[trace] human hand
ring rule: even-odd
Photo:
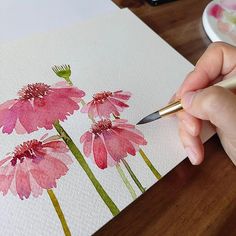
[[[226,79],[236,73],[236,48],[227,44],[221,43],[212,43],[197,63],[194,71],[189,74],[181,86],[176,94],[176,99],[180,99],[184,110],[176,114],[179,120],[179,130],[180,136],[190,161],[195,165],[199,164],[203,161],[204,155],[204,148],[199,136],[201,128],[201,120],[208,120],[214,126],[223,146],[224,149],[235,165],[236,165],[236,96],[233,92],[217,86],[208,87],[209,85],[214,84],[220,80]]]

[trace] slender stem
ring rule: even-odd
[[[128,163],[125,159],[122,159],[122,161],[127,170],[135,183],[142,193],[146,192],[145,191],[145,189],[140,182],[132,170]]]
[[[72,86],[73,84],[70,78],[71,77],[64,77],[64,78],[68,83],[68,84]]]
[[[82,106],[86,105],[86,103],[82,98],[80,102],[82,105]]]
[[[68,226],[65,218],[59,203],[54,193],[50,188],[48,191],[47,189],[47,192],[50,198],[56,212],[60,220],[65,236],[71,236],[71,233]]]
[[[122,180],[126,186],[130,193],[134,201],[137,197],[137,196],[132,186],[129,181],[125,175],[125,174],[118,163],[116,164],[116,168]]]
[[[158,171],[156,169],[148,158],[147,156],[141,148],[139,151],[139,152],[145,162],[155,176],[158,180],[162,178],[162,177]]]
[[[73,141],[63,128],[58,121],[54,123],[54,126],[57,131],[62,137],[64,141],[67,145],[70,150],[85,172],[91,181],[98,193],[113,215],[113,216],[117,215],[120,211],[119,210],[115,204],[106,192],[102,186],[96,178],[92,171],[85,160],[83,156]]]
[[[132,178],[135,183],[138,187],[143,194],[145,192],[145,188],[143,187],[138,179],[132,170],[128,163],[125,159],[122,159],[122,161],[128,172]],[[120,117],[115,115],[116,114],[111,114],[113,115],[115,119],[120,119]]]

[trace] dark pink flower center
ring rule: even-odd
[[[22,144],[16,147],[14,153],[13,157],[11,161],[12,166],[14,166],[16,165],[18,160],[19,160],[21,164],[23,162],[25,158],[33,159],[37,158],[36,157],[35,151],[42,145],[42,142],[39,141],[34,139],[35,140],[32,140],[25,142]]]
[[[41,98],[48,94],[48,93],[50,90],[50,86],[46,84],[42,83],[36,83],[32,84],[29,84],[21,89],[18,93],[19,97],[19,99],[25,100],[29,100],[33,98]]]
[[[103,132],[101,131],[107,130],[112,128],[112,122],[110,120],[107,119],[99,121],[92,125],[92,132],[95,134],[99,134]]]
[[[93,95],[93,100],[98,103],[103,103],[106,99],[112,95],[112,92],[106,91],[108,92],[103,92],[97,93]]]

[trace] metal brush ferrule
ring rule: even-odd
[[[182,109],[183,109],[183,108],[180,101],[176,101],[178,102],[174,102],[168,105],[160,110],[159,111],[159,115],[162,117],[176,112]]]

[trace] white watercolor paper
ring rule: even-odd
[[[77,87],[87,93],[83,98],[86,103],[91,100],[93,94],[103,91],[116,91],[131,92],[123,96],[123,102],[129,106],[119,110],[119,118],[128,120],[129,124],[136,124],[141,118],[167,103],[188,72],[192,70],[193,66],[166,43],[128,10],[122,10],[85,23],[55,32],[40,35],[16,42],[0,46],[0,62],[1,66],[0,75],[0,125],[5,127],[1,128],[0,140],[1,160],[10,156],[7,171],[0,161],[0,191],[8,189],[6,176],[15,168],[20,169],[19,176],[15,175],[8,193],[0,198],[0,216],[1,234],[6,235],[63,235],[62,225],[66,224],[72,235],[90,235],[101,227],[120,211],[133,201],[134,194],[141,195],[140,186],[135,183],[121,160],[119,163],[131,187],[129,190],[122,180],[112,154],[108,157],[113,161],[114,166],[104,166],[104,162],[95,163],[93,155],[88,158],[84,155],[83,146],[80,142],[80,136],[90,129],[92,121],[87,115],[75,109],[72,114],[67,113],[67,119],[60,123],[67,133],[61,133],[61,137],[68,142],[70,136],[81,152],[89,168],[114,204],[112,211],[101,197],[84,170],[71,152],[62,147],[64,143],[62,139],[47,142],[47,147],[40,143],[35,144],[40,149],[31,148],[27,153],[27,147],[33,144],[24,144],[24,148],[9,154],[18,145],[29,140],[38,139],[48,132],[48,137],[57,135],[56,128],[46,130],[46,126],[45,115],[48,111],[48,117],[59,111],[64,112],[67,108],[63,102],[68,98],[63,95],[54,100],[50,110],[44,111],[48,97],[57,95],[56,89],[51,87],[38,97],[38,90],[33,90],[35,83],[42,83],[50,85],[64,81],[55,74],[51,68],[54,65],[69,65],[72,72],[70,79],[74,85],[67,97],[80,96]],[[157,178],[146,163],[143,156],[139,152],[140,147],[162,177],[185,158],[185,153],[178,136],[177,120],[172,117],[137,127],[140,132],[136,131],[138,142],[134,145],[136,156],[128,155],[125,159],[143,188],[147,189],[157,182]],[[58,159],[62,158],[68,170],[62,168],[52,169],[50,173],[46,173],[48,169],[46,165],[39,167],[46,157],[45,151],[55,150]],[[63,224],[59,218],[46,190],[50,183],[50,177],[56,179],[57,185],[52,188],[65,219]],[[23,110],[23,103],[32,102],[32,95],[37,102],[38,111],[30,112],[28,107]],[[9,128],[15,120],[11,117],[18,116],[22,111],[26,112],[22,120],[18,120],[13,129]],[[12,105],[2,103],[16,98],[11,102],[20,106],[9,114]],[[55,142],[59,143],[64,156],[58,154],[60,149],[54,146],[50,149]],[[36,166],[38,175],[31,173],[31,166]],[[113,141],[112,146],[115,153],[120,147],[116,147]],[[27,84],[32,85],[25,87],[18,96],[18,91]],[[42,172],[48,174],[49,178],[43,178]],[[103,127],[107,135],[112,131]],[[104,133],[103,139],[111,140]],[[31,132],[35,128],[38,121],[38,130]],[[37,190],[33,189],[33,179]],[[10,117],[2,119],[7,113]],[[25,134],[15,134],[21,132],[25,131]],[[74,162],[69,164],[68,158]],[[143,140],[148,141],[145,146]],[[64,91],[65,85],[60,88]],[[27,176],[31,178],[28,182]],[[134,131],[134,127],[129,128]],[[130,134],[125,137],[130,138]]]
[[[33,0],[7,0],[9,1],[0,0],[1,7],[0,10],[0,26],[1,30],[0,37],[0,42],[7,42],[18,39],[37,33],[47,32],[51,30],[57,29],[81,22],[83,22],[89,19],[94,18],[98,16],[120,10],[111,0],[98,0],[94,1],[74,0],[39,0],[41,1]]]

